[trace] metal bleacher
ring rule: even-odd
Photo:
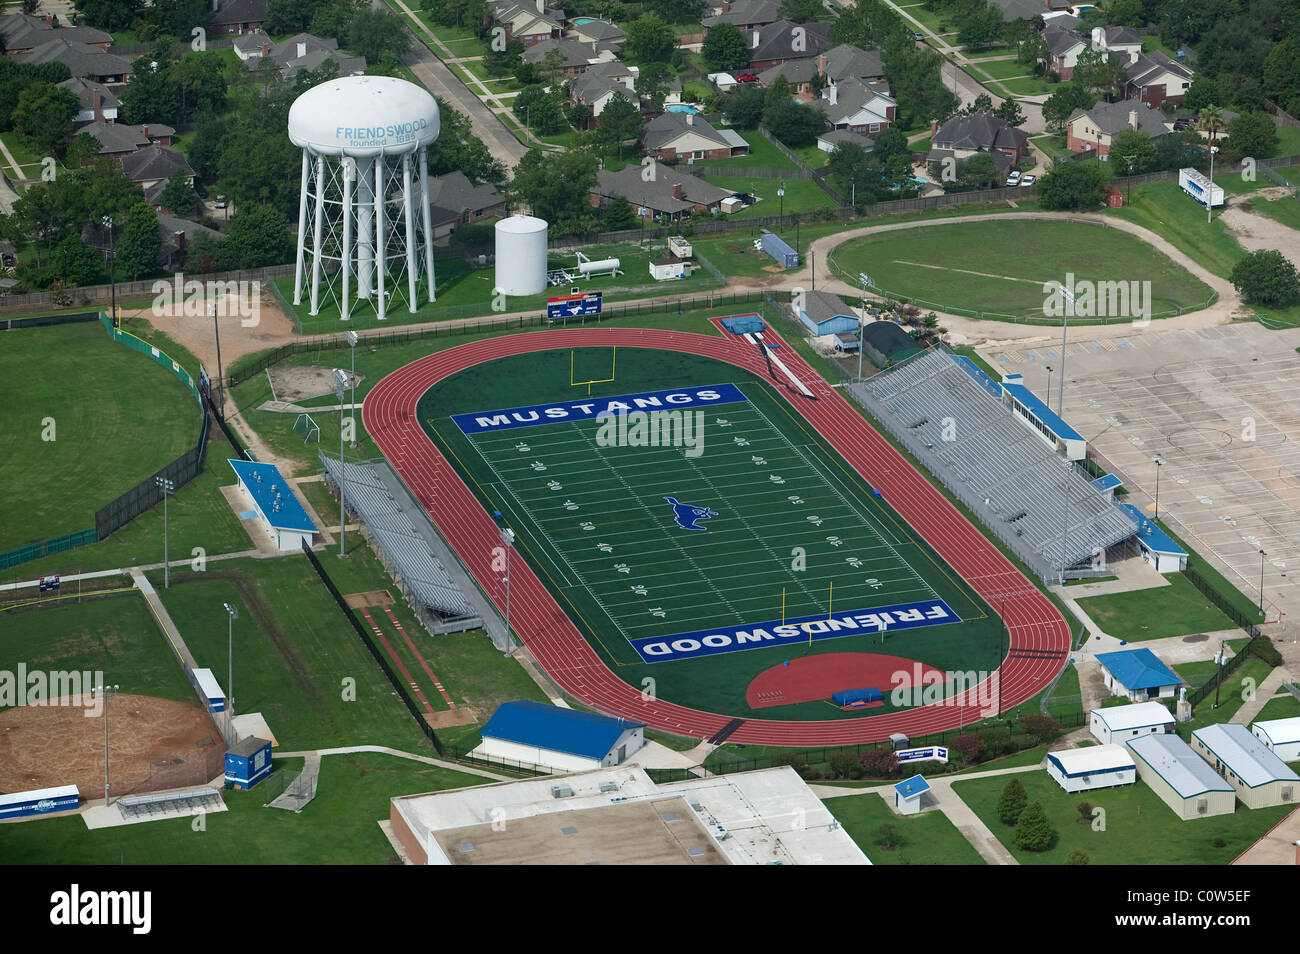
[[[346,505],[359,518],[418,602],[442,619],[467,619],[475,617],[474,609],[384,484],[372,465],[348,461],[343,465],[342,482]],[[320,455],[327,477],[336,487],[340,485],[339,460]]]
[[[205,787],[179,791],[154,793],[120,798],[116,803],[122,817],[130,819],[167,816],[177,814],[191,814],[196,810],[212,810],[221,804],[221,796],[217,790]]]
[[[1084,471],[1062,457],[943,349],[933,348],[853,388],[851,392],[950,489],[1045,580],[1053,578],[1136,533],[1132,521],[1098,490]]]

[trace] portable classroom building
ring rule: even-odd
[[[1178,735],[1143,735],[1126,743],[1135,760],[1139,777],[1183,820],[1226,814],[1234,812],[1236,796],[1234,789],[1223,779]]]
[[[1144,702],[1134,704],[1092,709],[1090,713],[1089,726],[1091,734],[1102,744],[1123,743],[1142,735],[1175,732],[1175,718],[1164,704],[1157,702]]]
[[[1230,723],[1206,726],[1192,732],[1192,746],[1206,761],[1236,789],[1237,797],[1249,808],[1268,807],[1295,803],[1300,795],[1300,777],[1243,725]]]
[[[1300,716],[1288,718],[1253,722],[1252,732],[1272,751],[1285,762],[1300,761]]]
[[[1047,756],[1047,772],[1066,792],[1075,793],[1132,784],[1136,782],[1136,764],[1132,755],[1122,745],[1109,744],[1050,752]]]

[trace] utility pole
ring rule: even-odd
[[[219,328],[217,320],[217,310],[215,302],[210,305],[213,320],[218,369],[217,385],[221,395],[220,415],[224,423],[225,420],[224,403],[224,390],[222,366],[219,333]]]
[[[227,744],[233,744],[232,725],[232,712],[234,703],[233,682],[233,621],[239,618],[237,608],[228,602],[223,604],[228,616],[228,672],[227,697],[225,706]]]
[[[104,756],[105,778],[104,790],[105,796],[105,808],[109,805],[110,792],[109,769],[108,717],[108,698],[119,690],[119,686],[115,684],[111,686],[103,685],[96,687],[91,691],[100,694],[104,707],[103,717],[104,727]]]
[[[168,526],[167,503],[168,497],[175,491],[175,485],[173,480],[160,476],[155,476],[155,484],[162,492],[164,499],[164,559],[165,589],[169,589],[170,571],[168,544]]]
[[[336,395],[339,400],[340,434],[339,480],[340,502],[340,545],[339,554],[340,558],[345,557],[345,491],[344,434],[344,406],[346,378],[346,373],[339,369],[334,369]]]

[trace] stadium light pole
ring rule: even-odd
[[[228,677],[226,706],[227,744],[231,744],[232,720],[232,711],[234,702],[233,685],[233,621],[238,619],[238,610],[231,604],[227,602],[223,604],[228,616]]]
[[[506,605],[505,614],[506,646],[505,655],[509,656],[512,645],[512,639],[510,629],[510,593],[511,559],[515,537],[514,531],[508,527],[503,527],[500,532],[500,537],[506,552],[506,568],[505,585]]]
[[[1060,417],[1063,413],[1063,395],[1065,376],[1066,351],[1068,331],[1068,318],[1075,308],[1075,297],[1072,290],[1058,284],[1065,299],[1065,309],[1063,315],[1063,323],[1060,378],[1059,377],[1057,413]]]
[[[340,404],[340,454],[339,465],[340,515],[340,547],[339,554],[340,558],[345,557],[345,495],[344,434],[343,430],[344,412],[343,404],[347,379],[346,373],[339,369],[334,369],[335,388]]]
[[[1207,213],[1207,224],[1212,224],[1213,178],[1214,156],[1219,150],[1219,147],[1211,145],[1209,149],[1209,182],[1206,199]]]
[[[110,790],[109,773],[108,715],[107,699],[118,691],[119,686],[115,684],[111,686],[103,685],[95,687],[92,691],[101,695],[104,705],[103,719],[104,725],[104,734],[105,794],[105,807],[109,806],[109,794]]]
[[[1051,377],[1054,369],[1049,365],[1045,365],[1045,369],[1047,374],[1047,382],[1045,396],[1050,405]]]
[[[1164,461],[1158,456],[1152,459],[1156,467],[1156,483],[1153,522],[1158,520],[1159,482],[1160,478],[1160,471]]]
[[[168,542],[168,525],[167,502],[168,498],[175,490],[174,481],[160,475],[155,477],[155,484],[163,494],[164,500],[164,559],[165,589],[169,589],[170,573]]]
[[[862,381],[862,370],[863,366],[862,361],[864,331],[866,320],[866,303],[867,289],[871,285],[871,281],[869,277],[865,272],[861,272],[859,275],[863,290],[862,301],[862,310],[863,314],[860,321],[858,376],[857,378],[859,385]]]
[[[352,394],[351,409],[351,416],[353,423],[353,433],[350,445],[354,450],[357,446],[355,434],[355,421],[356,403],[355,386],[356,382],[355,367],[355,348],[359,339],[355,331],[349,330],[345,336],[351,351],[351,362],[352,366],[351,377],[351,390]]]
[[[107,228],[109,240],[109,251],[108,258],[110,270],[111,312],[113,328],[117,328],[117,312],[115,288],[115,238],[113,229],[114,223],[112,216],[102,216],[101,223]]]
[[[777,193],[780,203],[779,215],[783,218],[783,201],[785,192],[784,183],[782,180]]]
[[[221,400],[220,415],[223,422],[225,421],[224,406],[224,388],[219,333],[219,327],[217,319],[217,308],[215,302],[210,305],[211,313],[213,320],[218,369],[217,387],[221,394]]]
[[[1062,531],[1062,562],[1060,574],[1060,582],[1063,587],[1066,582],[1068,535],[1068,480],[1071,464],[1067,458],[1064,462],[1064,474],[1062,498],[1062,510],[1063,514]]]

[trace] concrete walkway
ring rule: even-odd
[[[1231,865],[1300,865],[1300,808],[1284,818],[1258,841],[1234,860]]]
[[[178,656],[189,670],[197,668],[197,662],[188,648],[153,586],[141,570],[134,570],[131,575],[135,585],[142,593],[157,623]]]
[[[513,781],[511,777],[481,769],[383,746],[371,745],[359,745],[355,746],[273,753],[274,759],[295,758],[319,758],[324,756],[360,753],[378,753],[419,762],[432,766],[481,777],[496,781]]]
[[[1284,684],[1291,681],[1291,674],[1283,667],[1277,667],[1271,671],[1256,688],[1253,698],[1243,703],[1233,717],[1232,722],[1249,726],[1268,702],[1274,697]]]

